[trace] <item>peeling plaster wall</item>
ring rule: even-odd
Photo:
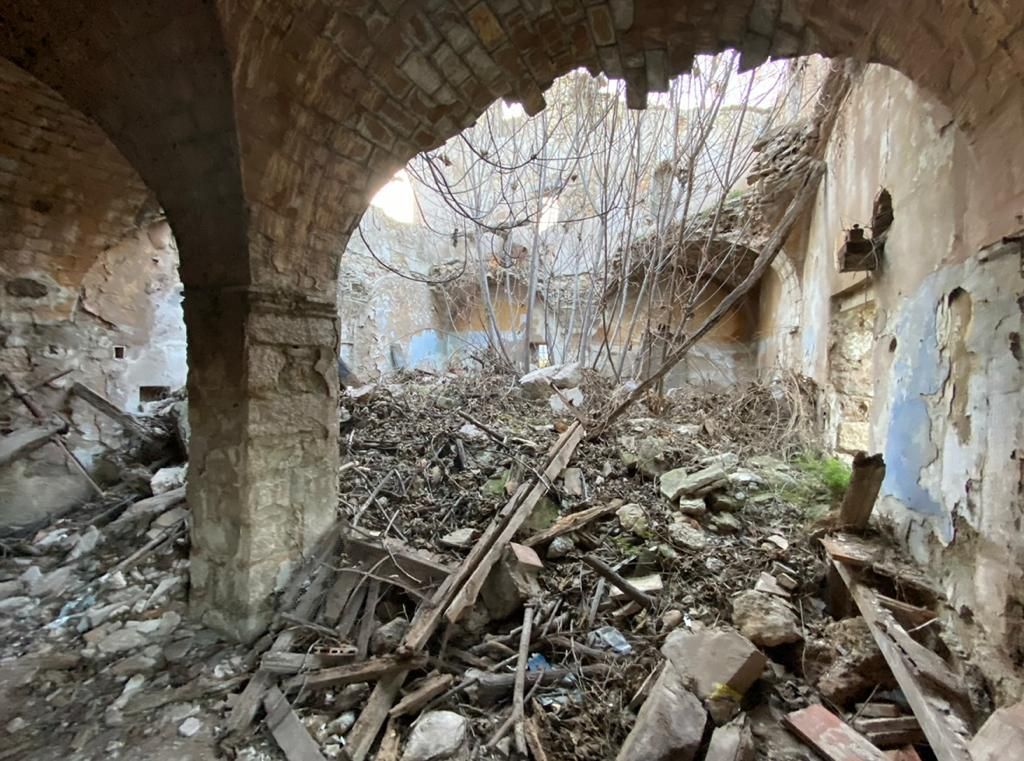
[[[72,424],[65,440],[99,482],[115,478],[121,465],[116,454],[124,442],[120,427],[80,400],[67,394],[68,387],[79,381],[129,411],[138,411],[140,386],[163,386],[174,389],[184,385],[186,375],[185,338],[176,245],[165,222],[131,234],[101,254],[82,279],[80,291],[56,290],[47,274],[26,270],[19,273],[51,282],[51,290],[45,298],[10,297],[0,302],[0,355],[3,369],[24,388],[62,370],[71,369],[73,373],[32,394],[44,409],[64,415]],[[0,527],[25,524],[61,511],[91,496],[88,485],[56,446],[47,445],[21,460],[0,469]],[[32,423],[29,413],[14,399],[0,408],[0,430],[4,433]],[[67,319],[51,310],[49,298],[73,305]],[[124,347],[123,358],[115,358],[115,347]]]
[[[827,155],[829,168],[810,218],[802,269],[803,295],[798,369],[816,379],[837,405],[849,368],[836,367],[835,347],[856,344],[855,358],[874,365],[868,446],[885,454],[888,469],[877,511],[918,560],[930,566],[959,616],[955,619],[1003,703],[1024,696],[1014,672],[1024,661],[1024,547],[1022,490],[1024,442],[1024,374],[1020,346],[1024,285],[1020,244],[990,245],[1024,226],[1024,145],[1020,142],[1022,110],[1010,107],[967,137],[954,126],[949,112],[899,73],[870,65],[846,102]],[[873,198],[884,187],[893,195],[894,215],[881,268],[870,275],[838,272],[834,259],[846,227],[870,224]],[[876,316],[853,331],[843,310],[859,287],[873,300]],[[992,160],[996,152],[1004,157],[999,167]]]

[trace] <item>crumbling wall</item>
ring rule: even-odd
[[[148,395],[183,385],[185,378],[185,342],[176,244],[158,205],[135,171],[96,125],[70,107],[57,93],[6,60],[0,58],[0,98],[6,105],[0,120],[0,352],[0,369],[24,389],[65,369],[72,372],[33,395],[45,410],[59,412],[70,420],[67,444],[100,483],[113,476],[118,464],[110,456],[123,444],[120,428],[81,401],[68,399],[67,389],[77,381],[102,394],[126,410],[137,410],[143,387]],[[42,516],[65,509],[91,493],[87,483],[55,445],[46,445],[26,458],[0,470],[0,526],[29,523]],[[0,408],[0,435],[30,425],[34,419],[17,399],[8,399]]]
[[[1004,700],[1012,694],[1009,666],[1023,662],[1021,583],[1024,579],[1024,537],[1021,533],[1024,402],[1020,342],[1023,286],[1021,244],[999,242],[1024,227],[1024,148],[1018,139],[1024,126],[1020,109],[1007,108],[967,136],[957,128],[949,111],[900,74],[879,66],[869,66],[846,102],[827,155],[828,167],[810,219],[802,266],[803,294],[799,369],[816,379],[836,401],[844,394],[866,398],[867,382],[857,363],[873,366],[873,396],[864,444],[873,451],[884,451],[888,469],[877,511],[944,588],[964,630],[988,632],[974,647]],[[872,273],[838,273],[835,258],[847,227],[870,225],[873,200],[884,187],[892,195],[894,215],[880,267]],[[843,304],[872,300],[875,316],[844,311]]]

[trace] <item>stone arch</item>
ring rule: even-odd
[[[171,4],[141,3],[125,0],[77,4],[46,2],[28,4],[12,0],[0,0],[0,56],[23,68],[60,94],[71,106],[96,122],[153,191],[166,211],[182,249],[182,277],[187,283],[216,284],[247,284],[245,207],[240,177],[229,65],[215,8],[199,0]]]

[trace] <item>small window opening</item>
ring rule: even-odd
[[[121,360],[125,358],[126,354],[126,347],[122,346],[113,346],[113,355],[114,359]]]
[[[549,349],[547,343],[531,343],[531,358],[534,364],[539,368],[547,367],[550,363]]]

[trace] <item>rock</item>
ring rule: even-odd
[[[544,398],[550,394],[550,387],[549,382],[559,389],[568,389],[577,387],[582,380],[580,367],[576,362],[562,366],[551,366],[531,371],[519,379],[519,385],[528,397],[538,399]]]
[[[453,549],[465,549],[471,547],[480,534],[478,530],[471,528],[460,528],[444,536],[440,540],[440,544],[445,547]]]
[[[754,491],[764,487],[766,483],[763,478],[749,470],[737,470],[728,476],[729,483],[749,491]]]
[[[780,550],[783,552],[787,551],[789,547],[789,543],[787,539],[780,535],[770,535],[765,540],[765,544],[769,545],[772,550]]]
[[[468,756],[467,749],[469,730],[468,721],[457,713],[442,710],[429,712],[421,715],[411,731],[402,756],[402,761],[431,761]]]
[[[11,579],[11,580],[0,582],[0,600],[2,600],[18,595],[22,592],[24,585],[20,579]]]
[[[718,726],[713,732],[704,761],[753,761],[755,751],[752,734],[744,716],[723,726]]]
[[[583,496],[583,490],[582,469],[574,467],[565,469],[562,476],[564,493],[570,496],[580,497]]]
[[[736,512],[742,509],[743,505],[741,501],[736,497],[725,494],[715,494],[710,497],[708,501],[712,511],[719,512]]]
[[[577,388],[561,390],[559,394],[552,394],[549,398],[549,405],[552,411],[557,414],[565,414],[570,412],[570,408],[575,409],[579,409],[583,406],[585,397],[582,391]]]
[[[355,711],[345,711],[329,723],[326,727],[327,735],[344,736],[351,729],[357,719],[357,715]]]
[[[0,612],[11,613],[18,611],[28,606],[34,605],[34,599],[27,596],[13,596],[0,601]]]
[[[372,636],[370,646],[372,652],[376,655],[381,655],[393,652],[398,646],[408,629],[409,621],[401,617],[397,617],[378,627]]]
[[[655,573],[647,575],[632,577],[625,579],[638,590],[649,595],[655,596],[664,589],[664,585],[660,574]],[[619,588],[613,587],[610,594],[610,598],[614,600],[623,600],[627,595]]]
[[[546,553],[546,557],[552,560],[562,558],[566,556],[575,550],[575,542],[571,537],[563,535],[552,540],[547,549]]]
[[[694,632],[678,629],[669,634],[662,648],[662,652],[683,676],[688,688],[703,701],[717,724],[724,724],[736,715],[743,696],[761,675],[768,660],[750,641],[734,630],[722,628]]]
[[[150,481],[150,485],[153,495],[160,495],[181,487],[185,485],[187,474],[187,465],[183,465],[166,468],[162,468],[155,472]]]
[[[779,585],[775,578],[770,573],[762,572],[759,577],[754,588],[757,591],[775,595],[787,599],[790,595],[783,587]]]
[[[806,646],[804,658],[808,680],[814,683],[824,698],[839,706],[847,706],[869,694],[877,686],[889,686],[893,684],[893,679],[882,654],[864,619],[858,616],[831,623],[826,627],[823,639],[809,641]]]
[[[188,516],[190,511],[186,507],[179,506],[169,510],[156,517],[151,524],[154,528],[163,529],[170,528]]]
[[[668,631],[676,628],[683,622],[684,618],[683,611],[676,609],[669,609],[663,613],[661,617],[662,629]]]
[[[74,569],[70,566],[64,566],[44,575],[38,574],[39,569],[33,566],[23,574],[22,579],[26,584],[30,595],[34,597],[43,597],[58,596],[67,590],[74,580]]]
[[[94,526],[90,525],[77,539],[67,559],[70,561],[76,560],[92,552],[101,541],[103,537],[101,532]]]
[[[985,722],[969,744],[969,757],[975,761],[1004,761],[1014,753],[1011,748],[1015,747],[1019,749],[1024,742],[1024,702],[1019,702],[1013,705],[997,709]]]
[[[122,571],[116,571],[115,573],[108,575],[104,575],[101,580],[101,583],[104,588],[112,590],[119,590],[127,588],[127,582]]]
[[[458,429],[458,435],[467,441],[471,441],[481,442],[489,440],[488,434],[478,427],[470,423],[466,423]]]
[[[735,534],[742,530],[742,523],[733,513],[721,513],[713,516],[711,520],[712,525],[719,534]]]
[[[733,622],[742,634],[759,646],[770,647],[801,641],[803,637],[797,616],[787,603],[776,596],[753,590],[742,593],[733,599]]]
[[[6,731],[10,734],[14,734],[22,730],[28,726],[28,722],[21,717],[17,716],[10,720],[5,726]]]
[[[707,715],[700,700],[687,689],[683,675],[672,662],[667,662],[638,713],[637,720],[618,753],[615,761],[692,761],[699,750],[707,721]]]
[[[721,463],[717,463],[708,467],[689,474],[685,468],[678,468],[664,473],[660,479],[660,492],[671,501],[676,501],[683,497],[689,497],[697,495],[713,487],[725,483],[728,473]]]
[[[185,500],[185,488],[178,488],[165,493],[143,499],[131,505],[114,521],[106,529],[107,533],[117,536],[127,535],[140,531],[144,531],[156,517]]]
[[[677,520],[669,525],[668,530],[670,540],[674,545],[691,550],[698,551],[704,549],[707,543],[707,539],[703,530],[694,526],[687,521]]]
[[[157,667],[157,660],[144,655],[140,653],[125,658],[112,665],[110,668],[111,673],[118,676],[129,676],[137,674],[150,672]]]
[[[178,728],[178,734],[183,737],[187,738],[195,736],[202,729],[202,723],[197,717],[189,717],[182,722]]]
[[[110,654],[142,648],[149,643],[145,634],[133,628],[126,628],[122,627],[111,632],[97,642],[96,647],[101,653]]]
[[[624,530],[639,536],[646,536],[649,532],[649,523],[646,513],[642,507],[635,503],[630,503],[620,507],[616,512],[620,526]]]
[[[775,580],[779,586],[788,592],[795,591],[800,585],[798,580],[792,575],[784,571],[776,573]]]
[[[133,695],[140,691],[144,686],[146,682],[146,677],[141,674],[135,674],[129,678],[125,684],[121,694],[113,703],[113,707],[119,711],[122,711],[127,706]]]
[[[499,562],[495,564],[485,581],[480,591],[480,599],[493,619],[505,619],[524,605],[526,600],[540,592],[536,577],[542,565],[535,551],[522,545],[510,543]]]
[[[654,480],[670,469],[668,463],[672,441],[659,436],[646,436],[635,441],[635,455],[632,463],[640,473]],[[632,437],[624,437],[629,439],[629,444],[633,443]]]
[[[679,504],[679,509],[682,514],[687,516],[699,518],[705,515],[707,511],[705,500],[701,499],[680,499]]]

